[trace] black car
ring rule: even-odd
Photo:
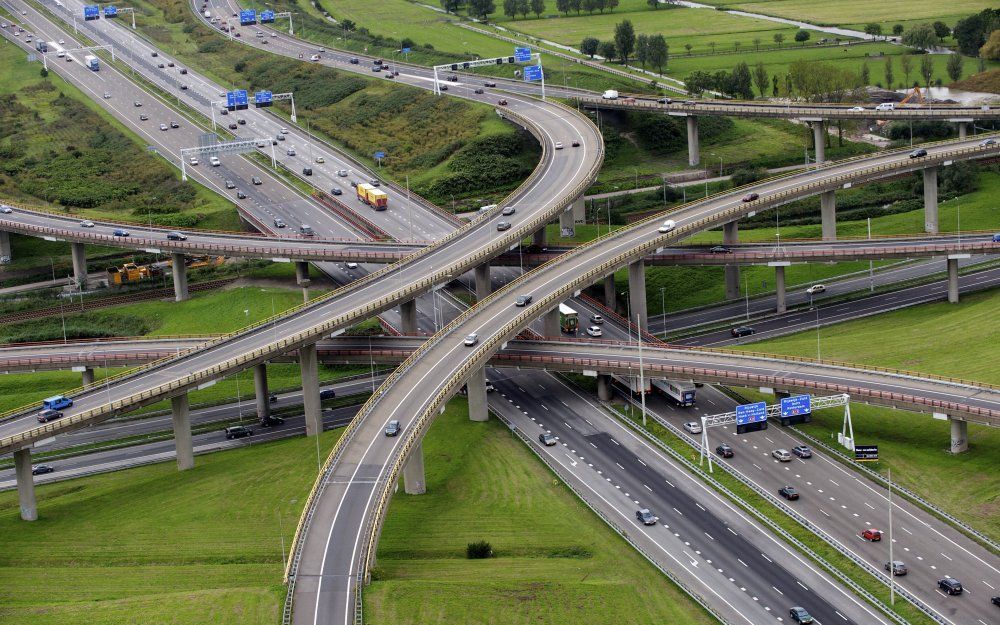
[[[238,129],[238,125],[235,123],[231,123],[228,125],[229,129],[234,130]]]
[[[724,458],[730,458],[734,456],[734,453],[731,447],[727,444],[720,444],[716,449],[716,453],[720,456]]]
[[[731,329],[731,335],[734,337],[740,337],[752,335],[756,332],[752,327],[745,326],[742,326]]]
[[[224,183],[226,188],[229,189],[234,189],[236,186],[234,182],[230,180],[226,179]]]
[[[55,410],[50,409],[46,409],[37,414],[37,421],[40,423],[46,423],[63,417],[63,413]]]
[[[488,82],[484,82],[484,86],[490,88],[494,88],[496,87],[496,83],[491,81],[486,81]]]
[[[808,625],[814,623],[813,617],[802,607],[794,607],[790,609],[790,615],[791,621],[805,625]]]
[[[170,121],[169,126],[170,124],[170,128],[176,129],[179,128],[179,123],[175,121]]]
[[[324,389],[320,391],[319,396],[321,400],[332,399],[336,397],[335,389]]]
[[[274,393],[270,393],[268,398],[270,403],[274,403],[278,401],[278,395]]]
[[[384,431],[385,436],[390,437],[394,437],[398,435],[401,431],[401,426],[398,420],[391,420],[387,425]]]
[[[338,188],[334,188],[332,189],[331,190],[331,194],[335,196],[339,196],[343,194],[343,193],[342,189]]]
[[[38,465],[32,467],[32,475],[40,475],[50,473],[54,471],[53,467],[46,465]]]
[[[521,295],[516,298],[515,302],[515,306],[520,307],[524,307],[531,303],[533,299],[531,295]]]
[[[252,176],[251,180],[253,185],[260,185],[262,184],[262,180],[258,177],[256,176]]]
[[[545,433],[539,434],[538,438],[539,442],[546,446],[555,446],[557,443],[556,437],[552,434],[547,432]]]
[[[714,254],[724,254],[731,253],[731,250],[729,248],[722,246],[713,246],[709,251]]]
[[[658,520],[658,518],[654,515],[647,509],[641,509],[636,511],[636,518],[644,525],[650,526],[655,525]]]
[[[811,458],[812,454],[811,449],[807,446],[803,445],[799,445],[792,448],[792,453],[801,458]]]
[[[284,423],[284,419],[280,417],[268,415],[268,416],[260,420],[260,427],[273,427]]]
[[[656,103],[663,104],[670,104],[672,103],[672,99],[670,98],[659,98]]]
[[[241,118],[237,120],[237,123],[241,125],[246,125],[246,120],[242,118]]]
[[[448,91],[448,86],[444,84],[440,84],[439,86],[439,90],[442,91]]]
[[[946,577],[938,581],[938,587],[946,593],[950,595],[961,595],[963,591],[963,588],[960,582],[956,579],[950,577]]]
[[[188,70],[184,68],[181,68],[180,70],[180,74],[185,75],[188,73]]]
[[[311,167],[304,167],[302,170],[303,175],[308,176],[312,176],[313,172]]]
[[[237,190],[236,194],[238,199],[246,199],[247,197],[245,193],[241,190]]]
[[[359,59],[356,57],[351,57],[349,61],[350,64],[355,64],[355,65],[359,64]]]
[[[1000,596],[995,596],[991,598],[991,602],[993,605],[1000,606]]]
[[[779,494],[784,498],[788,500],[796,500],[800,497],[797,491],[794,487],[789,486],[785,486],[779,489]]]
[[[927,156],[927,152],[926,149],[920,148],[913,151],[909,154],[909,158],[917,158]]]
[[[182,233],[174,231],[170,231],[172,232],[168,232],[166,236],[167,240],[176,241],[186,241],[188,237]]]
[[[476,94],[484,94],[484,89],[480,88],[478,88],[474,90],[475,95]]]
[[[448,76],[447,80],[451,82],[457,82],[458,80],[458,76],[456,75],[452,75]]]
[[[224,430],[226,439],[228,440],[252,436],[254,433],[253,429],[245,426],[231,426]]]

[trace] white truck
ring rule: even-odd
[[[203,14],[206,19],[210,19],[211,17],[211,13],[209,10],[205,10]]]
[[[645,394],[649,393],[651,389],[650,381],[651,381],[649,377],[644,377],[644,389],[640,384],[640,379],[638,375],[631,376],[615,375],[617,374],[611,376],[624,386],[628,388],[632,394],[638,394],[641,392]]]
[[[696,393],[696,388],[692,380],[665,380],[655,379],[650,382],[654,389],[666,396],[679,406],[684,407],[689,407],[695,405]]]
[[[616,90],[612,90],[608,89],[602,94],[602,98],[608,100],[613,100],[618,99],[620,93]]]

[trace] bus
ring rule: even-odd
[[[561,330],[565,333],[576,333],[579,325],[578,312],[562,302],[559,306],[559,313]]]
[[[678,406],[685,407],[695,406],[696,388],[692,380],[661,380],[655,379],[651,381],[653,388],[674,401]]]

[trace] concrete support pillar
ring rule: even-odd
[[[85,245],[82,243],[71,243],[72,261],[75,282],[80,290],[85,290],[87,287],[87,265],[85,253]]]
[[[470,421],[488,421],[489,418],[486,387],[485,367],[481,367],[472,373],[466,383]]]
[[[302,288],[303,296],[303,303],[308,302],[309,298],[308,292],[311,281],[309,277],[309,266],[307,261],[298,261],[295,263],[296,267],[296,284]]]
[[[968,122],[958,122],[958,129],[959,139],[963,140],[967,138],[968,126]]]
[[[573,207],[571,205],[559,214],[560,237],[571,237],[575,236],[575,223]]]
[[[533,233],[533,238],[532,242],[533,246],[540,248],[546,247],[546,228],[543,226],[538,230]]]
[[[785,278],[785,266],[780,265],[775,267],[776,302],[776,311],[778,315],[787,312]]]
[[[613,311],[615,310],[617,297],[615,280],[615,276],[613,273],[604,278],[604,305],[608,308]]]
[[[560,335],[560,324],[559,311],[558,307],[549,311],[543,315],[543,328],[544,336],[548,338],[558,338]]]
[[[306,436],[317,435],[322,432],[322,426],[318,379],[317,353],[315,343],[298,349],[302,382],[304,416],[306,425]]]
[[[689,115],[687,118],[687,132],[689,160],[689,166],[697,166],[700,161],[700,156],[697,117]]]
[[[949,417],[951,425],[951,435],[950,450],[952,454],[962,453],[968,451],[968,422],[954,417]]]
[[[416,300],[414,299],[400,303],[401,324],[403,333],[409,335],[414,335],[418,333],[417,309]]]
[[[822,164],[825,160],[825,150],[826,132],[825,123],[822,121],[815,121],[810,123],[813,129],[815,152],[815,161]]]
[[[95,374],[94,369],[89,367],[85,367],[81,373],[82,375],[82,387],[86,389],[94,385],[95,379]]]
[[[572,214],[574,223],[585,223],[586,219],[586,199],[582,195],[574,201],[572,205]]]
[[[254,367],[253,372],[257,417],[262,422],[266,421],[270,416],[270,403],[266,364],[262,363]]]
[[[475,267],[474,271],[475,285],[477,301],[480,301],[487,297],[492,291],[490,264],[487,262]]]
[[[426,485],[422,447],[422,443],[418,443],[412,450],[403,470],[404,493],[414,495],[424,494],[426,491]]]
[[[172,270],[175,295],[175,301],[186,301],[189,297],[186,269],[184,262],[185,258],[183,254],[177,253],[172,253]]]
[[[724,266],[725,284],[725,293],[727,299],[736,299],[740,297],[739,282],[739,266],[734,264]],[[723,225],[723,241],[725,245],[733,245],[738,243],[738,221],[732,221]]]
[[[836,240],[837,236],[836,221],[836,200],[835,191],[827,191],[820,195],[821,221],[822,239],[828,241]]]
[[[8,260],[12,258],[12,250],[8,231],[0,231],[0,257],[8,259]]]
[[[184,394],[171,398],[171,409],[178,470],[183,471],[193,468],[194,462],[192,438],[188,394]]]
[[[938,172],[937,167],[928,167],[923,170],[923,180],[924,184],[923,188],[925,219],[925,232],[933,234],[938,234]]]
[[[26,448],[14,452],[15,471],[21,518],[26,521],[37,521],[37,508],[32,471],[30,448]]]
[[[648,330],[646,298],[645,273],[645,265],[643,259],[630,264],[628,268],[629,284],[629,296],[631,320],[632,324],[636,322],[636,316],[639,317],[639,325],[642,330]]]
[[[611,375],[599,374],[597,377],[597,388],[598,398],[602,401],[609,401],[612,399],[611,384]]]
[[[949,303],[959,303],[959,285],[958,262],[958,258],[948,258],[947,261],[948,287],[948,299]]]

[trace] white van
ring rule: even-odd
[[[885,102],[877,105],[875,108],[876,111],[894,111],[894,103],[890,102]]]
[[[210,157],[210,163],[212,167],[217,167],[221,165],[221,162],[217,157],[214,156]]]
[[[610,100],[618,99],[620,93],[616,90],[607,90],[602,94],[602,98]]]
[[[204,17],[206,18],[210,18],[212,17],[210,12],[211,11],[208,10],[204,11]]]
[[[489,205],[485,205],[479,208],[480,213],[481,212],[487,212],[492,210],[496,208],[498,206],[495,204],[491,204]]]

